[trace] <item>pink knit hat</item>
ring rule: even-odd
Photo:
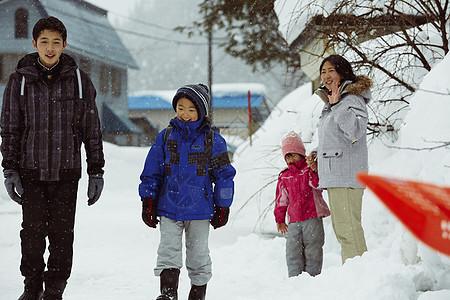
[[[306,155],[306,151],[301,139],[299,135],[293,131],[290,131],[282,140],[282,149],[283,157],[284,157],[289,153],[296,153],[301,155],[305,157]]]

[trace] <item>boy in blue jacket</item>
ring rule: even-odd
[[[229,211],[233,198],[235,169],[230,163],[224,138],[212,130],[208,116],[210,97],[209,89],[203,84],[186,85],[177,90],[172,103],[177,116],[170,121],[169,127],[161,131],[156,138],[147,156],[143,171],[140,177],[139,194],[142,201],[142,220],[149,226],[155,228],[160,219],[161,240],[158,250],[157,265],[154,270],[156,276],[160,276],[161,295],[156,299],[177,299],[177,294],[179,275],[182,264],[182,234],[185,230],[186,256],[186,266],[191,283],[189,300],[205,299],[207,283],[212,276],[208,242],[210,223],[215,229],[225,225],[228,220]]]

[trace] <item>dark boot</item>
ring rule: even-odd
[[[22,295],[17,299],[19,300],[42,300],[43,294],[43,290],[41,289],[40,291],[34,292],[24,291]]]
[[[172,269],[167,269],[163,270],[160,276],[160,287],[161,295],[157,297],[157,300],[176,300],[178,299],[177,294],[179,279],[180,270],[179,269],[171,268]]]
[[[189,295],[189,296],[188,300],[204,300],[206,296],[206,289],[207,285],[206,284],[201,286],[192,285]]]
[[[43,295],[43,279],[41,278],[26,278],[24,281],[24,291],[22,295],[20,296],[18,300],[41,300]]]
[[[55,281],[51,280],[53,281],[46,281],[45,284],[45,289],[43,297],[44,300],[61,300],[62,298],[63,293],[67,283],[66,281]]]

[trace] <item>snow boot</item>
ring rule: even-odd
[[[43,294],[43,281],[42,277],[37,277],[39,278],[26,278],[24,281],[24,291],[22,295],[17,299],[19,300],[42,300]]]
[[[177,294],[178,287],[180,270],[175,268],[170,268],[172,269],[164,269],[160,275],[160,289],[161,295],[157,297],[157,299],[155,300],[177,300],[178,298],[178,292]]]
[[[206,289],[207,285],[205,284],[200,286],[192,285],[192,286],[190,291],[188,300],[205,300],[206,294]]]
[[[39,290],[41,291],[34,292],[24,291],[22,295],[17,299],[19,300],[42,300],[43,294],[43,290]]]
[[[63,293],[67,283],[66,281],[62,281],[58,280],[59,281],[50,280],[52,281],[46,281],[45,284],[45,289],[43,297],[44,300],[61,300],[62,298]]]

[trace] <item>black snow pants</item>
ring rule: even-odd
[[[64,282],[69,278],[72,266],[75,216],[77,194],[78,184],[78,180],[74,181],[48,182],[23,180],[22,183],[24,190],[22,208],[23,219],[21,233],[20,231],[22,255],[20,270],[25,279],[25,283],[29,282],[42,283],[43,280],[48,284],[55,282]],[[46,247],[46,238],[48,238],[49,245],[48,249],[49,253],[47,264],[47,271],[44,271],[46,265],[44,261],[44,255]]]

